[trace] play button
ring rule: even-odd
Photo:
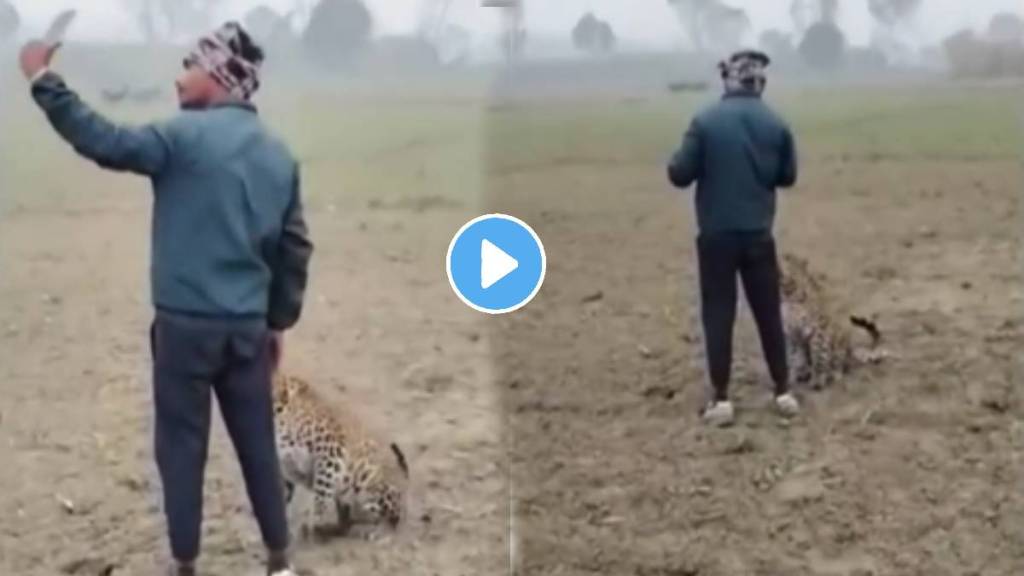
[[[488,240],[484,239],[481,244],[481,287],[486,290],[517,269],[519,265],[518,261],[496,246]]]
[[[462,227],[452,240],[447,256],[447,270],[450,283],[457,296],[466,304],[476,310],[491,314],[512,312],[526,305],[538,292],[543,282],[546,269],[546,259],[543,246],[538,236],[527,224],[516,218],[501,214],[491,214],[476,218]]]

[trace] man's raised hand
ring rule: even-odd
[[[32,79],[40,72],[49,67],[54,55],[61,46],[60,42],[51,44],[38,40],[34,40],[25,44],[22,48],[19,55],[20,67],[26,79]]]

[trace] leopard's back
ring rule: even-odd
[[[783,299],[783,314],[786,327],[787,339],[798,381],[810,381],[813,388],[823,388],[833,383],[851,370],[858,362],[854,333],[855,328],[869,332],[872,338],[872,349],[877,347],[880,335],[873,322],[848,314],[843,305],[827,290],[827,278],[813,271],[806,259],[792,254],[784,254],[781,263],[780,285]]]
[[[385,447],[364,425],[354,412],[345,404],[327,402],[307,381],[280,373],[274,380],[274,404],[279,456],[285,480],[303,486],[317,494],[318,516],[323,515],[327,500],[334,499],[343,504],[355,503],[369,510],[371,515],[384,517],[393,523],[395,518],[400,516],[408,471],[404,455],[395,443]]]

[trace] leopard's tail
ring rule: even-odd
[[[396,458],[399,466],[407,478],[409,475],[409,471],[407,461],[404,454],[396,443],[391,443],[390,447]]]
[[[871,347],[876,349],[881,342],[882,338],[880,330],[875,322],[864,317],[855,315],[851,315],[849,319],[852,325],[868,332],[871,338]]]

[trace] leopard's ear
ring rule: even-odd
[[[391,443],[390,447],[392,451],[395,456],[399,466],[408,479],[409,471],[406,459],[403,453],[399,447],[396,443]]]
[[[276,396],[283,401],[289,401],[297,395],[305,392],[309,385],[305,381],[298,377],[286,374],[282,372],[278,372],[274,374],[273,387]]]
[[[275,399],[286,400],[288,395],[287,384],[287,378],[280,372],[275,372],[272,377],[272,392]]]

